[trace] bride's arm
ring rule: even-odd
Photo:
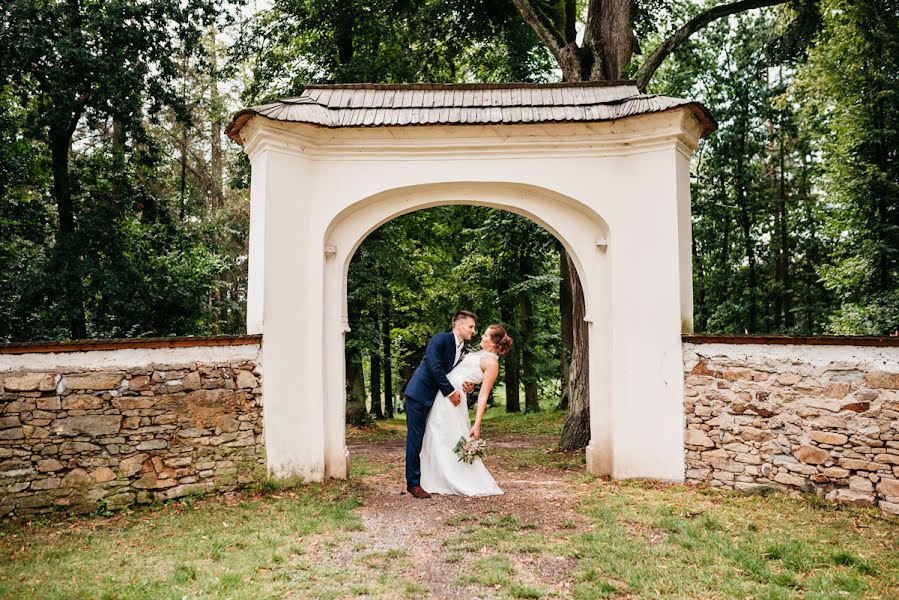
[[[498,360],[486,356],[481,359],[484,375],[478,398],[475,422],[470,432],[470,437],[477,440],[480,436],[480,428],[489,395],[498,375],[499,369],[499,365]],[[487,365],[483,364],[486,360]]]

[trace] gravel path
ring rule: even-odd
[[[486,462],[505,494],[499,497],[475,498],[436,495],[430,500],[415,499],[404,491],[404,444],[401,440],[357,443],[349,445],[350,456],[362,461],[369,473],[361,478],[363,505],[357,509],[364,527],[328,553],[327,560],[348,564],[357,562],[374,553],[405,557],[396,575],[418,584],[428,598],[490,598],[496,596],[490,588],[482,585],[460,585],[457,580],[462,573],[472,574],[472,566],[478,559],[498,554],[509,560],[515,570],[514,579],[522,583],[538,587],[551,595],[565,595],[576,560],[570,557],[555,555],[552,546],[561,542],[584,522],[575,510],[587,489],[587,484],[577,482],[571,472],[544,466],[522,467],[519,461],[509,460],[517,449],[551,447],[553,439],[504,437],[490,440],[493,449]],[[543,535],[545,549],[500,551],[487,543],[479,551],[471,548],[458,552],[460,538],[483,518],[501,518],[512,514],[524,527],[511,536]]]

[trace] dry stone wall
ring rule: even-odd
[[[192,494],[230,490],[250,483],[264,474],[261,369],[258,344],[234,348],[84,352],[73,359],[71,355],[42,355],[0,356],[0,517],[25,517],[51,512],[85,513],[104,507],[113,509],[135,504],[157,502]],[[26,370],[26,365],[38,366],[41,370]],[[200,357],[202,362],[185,360]]]
[[[899,514],[899,347],[736,344],[685,344],[686,481],[707,482],[714,486],[747,490],[764,485],[795,491],[813,491],[835,502],[863,506],[878,506],[887,513]]]

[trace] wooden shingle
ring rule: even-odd
[[[241,144],[240,130],[255,114],[279,121],[306,123],[326,127],[372,127],[389,126],[542,123],[563,122],[592,122],[620,119],[641,114],[664,111],[679,107],[689,108],[702,124],[705,136],[718,127],[706,109],[694,101],[660,96],[641,94],[632,81],[598,82],[542,84],[427,84],[379,85],[375,84],[309,85],[300,96],[242,110],[235,115],[225,133]]]

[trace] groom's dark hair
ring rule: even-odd
[[[456,312],[453,316],[452,320],[453,326],[459,320],[465,318],[469,318],[475,321],[477,320],[476,315],[469,311],[461,310]]]

